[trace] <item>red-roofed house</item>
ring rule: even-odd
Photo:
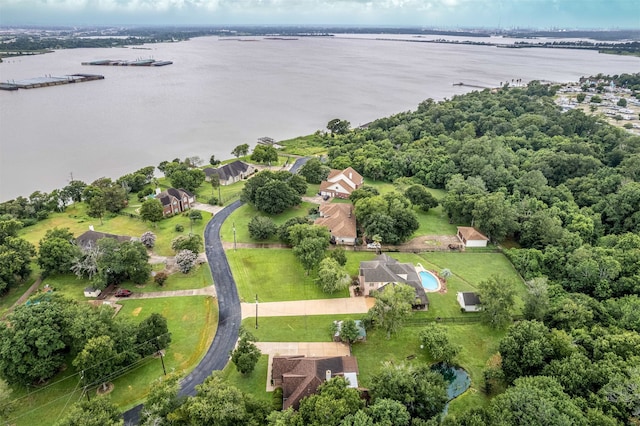
[[[458,229],[457,235],[461,242],[467,247],[486,247],[489,240],[487,237],[472,227],[463,227],[461,226],[456,228]]]
[[[353,205],[341,203],[325,203],[320,205],[319,211],[321,216],[315,220],[314,224],[327,227],[336,244],[354,245],[356,238],[356,219],[353,213]]]
[[[326,195],[331,197],[348,198],[352,191],[362,186],[364,180],[362,176],[352,168],[348,167],[343,171],[332,169],[329,174],[326,180],[321,182],[320,187],[320,194],[324,196]]]
[[[315,393],[320,384],[336,376],[343,376],[350,382],[350,387],[358,388],[357,379],[358,367],[356,358],[351,356],[317,357],[306,357],[302,355],[292,355],[288,356],[274,356],[272,366],[272,382],[275,387],[281,387],[283,391],[283,411],[292,406],[296,411],[299,407],[300,400]]]

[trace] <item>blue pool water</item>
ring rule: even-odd
[[[422,271],[418,273],[420,275],[423,287],[428,290],[437,290],[439,286],[439,283],[437,279],[434,275],[430,273],[425,271]]]

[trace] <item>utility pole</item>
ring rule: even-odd
[[[233,222],[233,231],[234,247],[234,252],[236,249],[236,233],[235,222]]]
[[[166,370],[163,358],[163,353],[159,346],[159,335],[156,339],[156,346],[158,350],[158,353],[160,356],[161,361],[164,374],[166,377]]]
[[[256,307],[256,317],[255,328],[258,329],[258,296],[257,293],[255,297]]]

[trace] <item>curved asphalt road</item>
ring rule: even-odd
[[[195,386],[201,383],[215,370],[220,370],[224,368],[236,343],[241,322],[241,307],[237,289],[220,238],[220,227],[230,214],[242,205],[242,201],[236,201],[225,208],[215,215],[207,225],[204,232],[205,251],[212,274],[218,299],[219,319],[217,330],[213,342],[202,360],[196,367],[181,383],[180,396],[195,396]],[[130,425],[138,424],[142,405],[139,405],[124,413],[125,424]]]

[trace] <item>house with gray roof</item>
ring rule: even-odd
[[[457,292],[457,300],[463,312],[476,312],[482,310],[481,302],[479,297],[476,293],[472,292]]]
[[[118,235],[106,233],[101,232],[93,230],[93,226],[91,226],[89,231],[87,231],[76,238],[76,243],[81,249],[86,250],[93,247],[97,247],[97,240],[104,238],[110,238],[115,239],[120,242],[126,242],[131,241],[136,239],[129,236]]]
[[[218,174],[220,185],[226,186],[247,178],[256,172],[256,168],[252,165],[239,160],[224,165],[214,169],[209,167],[203,170],[208,180],[210,180],[212,174]]]
[[[361,292],[366,296],[372,296],[375,291],[384,291],[384,286],[400,283],[406,284],[414,288],[416,293],[416,299],[413,306],[416,309],[428,309],[429,301],[419,276],[414,265],[410,263],[401,263],[397,260],[385,254],[377,255],[374,261],[364,261],[360,262],[359,277]]]

